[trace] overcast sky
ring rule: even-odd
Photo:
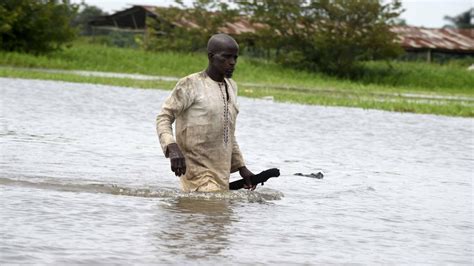
[[[445,15],[451,16],[455,16],[469,9],[474,7],[474,0],[401,0],[405,11],[401,16],[409,25],[433,28],[439,28],[449,23],[443,19]],[[89,5],[95,5],[107,12],[111,13],[122,10],[133,5],[147,5],[168,6],[174,2],[174,0],[84,0],[85,3]],[[71,0],[72,3],[80,3],[82,0]],[[191,0],[185,0],[184,3],[191,3]]]

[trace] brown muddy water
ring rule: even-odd
[[[243,191],[211,194],[182,193],[159,147],[154,127],[154,120],[163,100],[169,92],[74,83],[0,78],[0,240],[0,264],[18,263],[157,264],[331,264],[350,263],[379,264],[473,264],[473,219],[474,119],[397,113],[358,109],[297,105],[241,98],[237,137],[249,168],[255,172],[274,167],[280,168],[282,175],[269,181],[254,192]],[[316,173],[320,171],[325,174],[324,180],[295,175],[294,173]]]

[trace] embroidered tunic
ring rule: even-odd
[[[156,127],[162,149],[167,158],[167,146],[171,143],[177,143],[183,153],[186,163],[186,174],[180,177],[182,189],[186,191],[223,191],[228,189],[230,173],[245,165],[234,134],[237,114],[238,114],[237,97],[237,85],[232,79],[225,79],[227,86],[227,93],[225,84],[214,81],[204,71],[192,74],[180,80],[164,103],[156,121]],[[175,120],[176,140],[173,135],[172,125]]]

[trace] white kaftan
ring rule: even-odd
[[[231,79],[224,79],[227,84],[228,97],[226,91],[226,86],[213,80],[204,72],[195,73],[181,79],[176,85],[170,95],[165,101],[156,121],[156,127],[162,149],[167,158],[167,146],[171,143],[177,143],[184,155],[186,163],[186,174],[180,177],[182,189],[186,191],[223,191],[228,190],[230,173],[236,171],[245,164],[234,135],[238,110],[237,101],[237,84]],[[173,135],[172,124],[176,120],[176,140]]]

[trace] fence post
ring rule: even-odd
[[[432,62],[432,50],[428,48],[426,56],[427,56],[426,59],[427,57],[427,62],[430,63]]]

